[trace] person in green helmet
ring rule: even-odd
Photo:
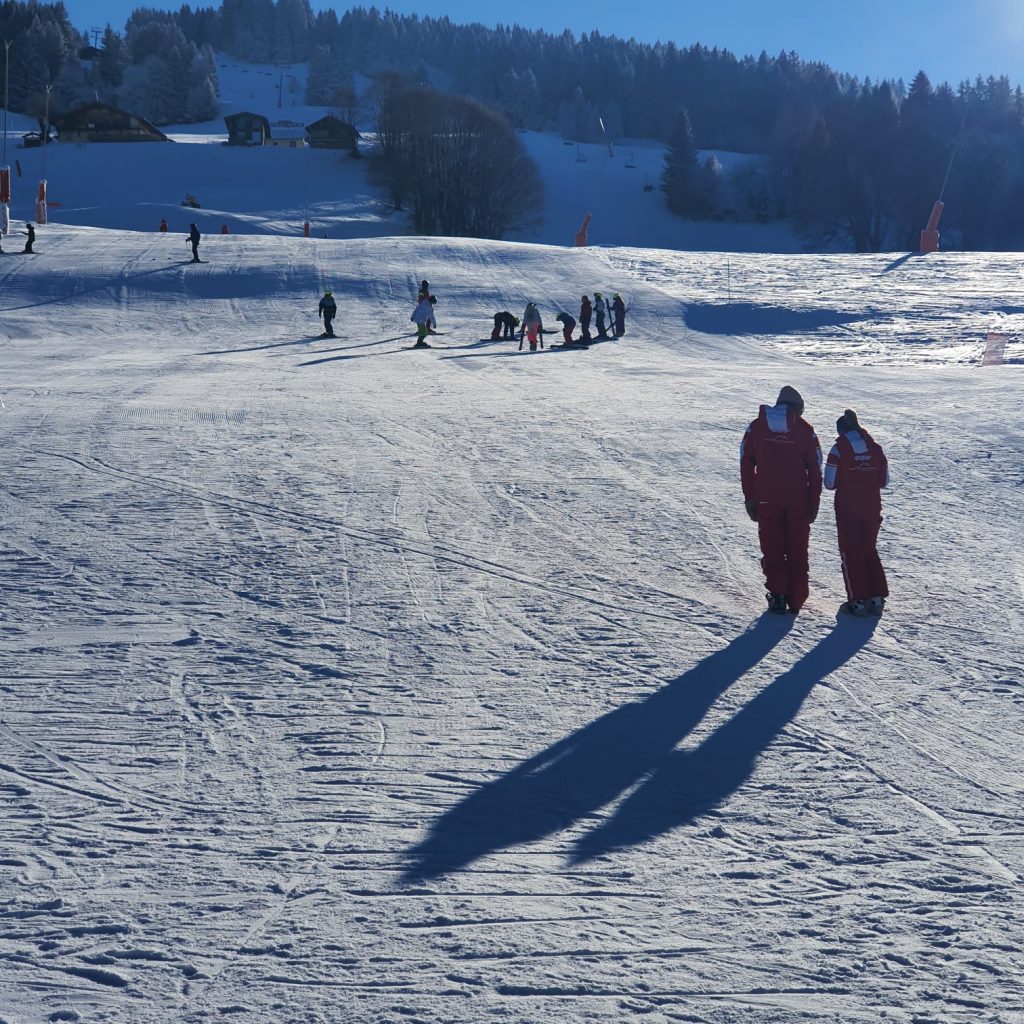
[[[335,337],[332,324],[337,312],[336,304],[331,289],[326,289],[319,303],[319,316],[324,320],[324,332],[322,336],[331,338]]]

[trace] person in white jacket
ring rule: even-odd
[[[432,326],[436,328],[436,322],[434,311],[435,297],[431,295],[420,300],[414,310],[410,319],[417,325],[417,340],[414,347],[430,347],[426,338]]]

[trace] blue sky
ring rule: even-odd
[[[1024,83],[1024,0],[698,0],[654,0],[632,4],[611,0],[517,0],[516,4],[471,0],[450,0],[436,6],[405,0],[379,1],[376,6],[406,13],[449,17],[456,22],[510,23],[557,32],[567,28],[578,34],[593,30],[648,42],[670,39],[684,46],[696,42],[724,47],[738,54],[795,50],[807,60],[822,60],[837,69],[864,77],[910,79],[923,68],[934,83],[1005,73],[1016,83]],[[137,6],[177,9],[182,1],[64,0],[74,25],[83,29],[109,22],[120,29],[129,13]],[[334,6],[340,13],[346,6],[312,1],[315,9]],[[193,6],[217,5],[220,0],[193,0]]]

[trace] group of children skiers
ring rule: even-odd
[[[606,304],[603,294],[595,291],[593,304],[587,295],[582,296],[579,322],[581,334],[579,339],[574,339],[573,334],[578,321],[567,312],[561,311],[555,316],[563,337],[562,346],[574,345],[587,346],[594,338],[590,330],[592,319],[596,316],[597,339],[619,338],[625,334],[625,316],[627,309],[620,295],[615,293],[611,302]],[[530,351],[537,351],[538,345],[543,349],[543,322],[538,307],[532,301],[527,304],[521,319],[514,316],[506,310],[494,314],[494,325],[491,336],[491,340],[514,338],[518,327],[521,351],[524,339],[528,342]],[[611,315],[612,332],[609,336],[606,322],[607,312]]]
[[[757,418],[749,424],[740,448],[741,483],[747,514],[757,523],[769,611],[781,614],[799,612],[809,594],[808,545],[811,525],[817,517],[822,487],[834,491],[838,542],[847,597],[843,610],[857,616],[881,615],[889,593],[885,573],[877,551],[877,539],[882,521],[881,489],[889,485],[888,462],[881,447],[860,424],[855,410],[846,409],[836,422],[838,436],[827,457],[823,478],[821,449],[813,428],[803,417],[804,401],[795,388],[784,386],[774,406],[762,405]]]

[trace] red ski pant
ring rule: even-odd
[[[882,520],[880,516],[867,518],[844,516],[837,513],[837,531],[844,578],[848,600],[853,601],[866,600],[876,596],[887,597],[889,593],[885,574],[876,547],[877,539]]]
[[[563,336],[565,344],[571,343],[573,339],[572,336],[573,328],[568,326],[563,328]]]
[[[806,601],[809,591],[809,574],[808,551],[810,523],[803,504],[799,511],[772,503],[761,502],[758,507],[758,529],[762,558],[761,562],[768,592],[785,594],[790,609],[799,610]]]

